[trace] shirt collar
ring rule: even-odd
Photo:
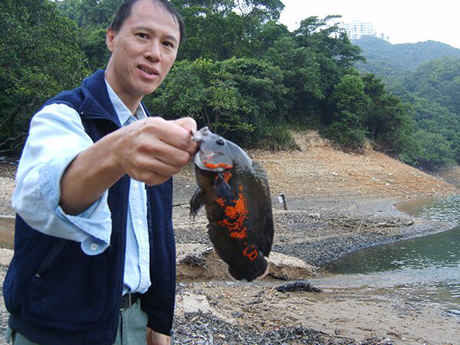
[[[120,123],[124,126],[141,119],[147,118],[147,116],[141,104],[140,103],[138,107],[135,112],[134,117],[131,112],[125,105],[108,83],[107,79],[104,78],[107,88],[110,100],[111,101],[116,112],[118,116]]]

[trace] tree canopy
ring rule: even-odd
[[[0,25],[2,29],[0,44],[0,152],[17,153],[20,145],[25,137],[24,133],[31,115],[49,98],[64,89],[73,88],[87,72],[85,67],[86,61],[85,55],[75,42],[76,26],[74,22],[60,15],[55,4],[46,0],[3,0],[0,4]]]
[[[358,69],[363,72],[371,69],[378,75],[382,76],[389,90],[406,103],[414,133],[410,138],[410,148],[402,152],[402,158],[409,163],[425,167],[431,169],[436,167],[460,162],[460,137],[457,133],[460,125],[460,50],[438,42],[431,41],[414,44],[394,45],[376,38],[370,37],[356,41],[359,45],[364,44],[364,53],[371,65],[358,65]],[[407,50],[397,58],[391,60],[397,50]],[[418,56],[411,60],[412,64],[401,63],[410,56]]]

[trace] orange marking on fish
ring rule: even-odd
[[[242,219],[242,216],[246,216],[247,212],[245,200],[242,196],[242,194],[239,194],[239,198],[235,200],[235,205],[233,206],[227,206],[225,210],[225,212],[226,216],[232,219]]]
[[[226,181],[228,183],[232,176],[232,172],[230,171],[226,171],[224,172],[223,173],[223,177],[224,181]]]
[[[223,163],[213,164],[215,163],[204,162],[204,165],[206,168],[213,169],[221,168],[226,169],[232,169],[233,167],[234,166],[227,164]]]
[[[254,261],[257,258],[258,254],[258,253],[254,246],[252,244],[251,248],[255,248],[252,251],[248,253],[248,252],[250,248],[248,247],[246,247],[243,251],[243,255],[247,257],[250,261]]]
[[[217,204],[224,208],[225,206],[225,199],[223,198],[219,198],[215,200]]]
[[[247,238],[247,229],[244,225],[244,223],[248,217],[248,212],[246,199],[244,198],[243,193],[238,193],[238,199],[233,200],[233,205],[226,205],[224,199],[220,198],[215,200],[224,210],[225,218],[217,222],[221,226],[229,231],[230,237],[242,240]],[[240,191],[243,190],[242,186],[239,187]]]

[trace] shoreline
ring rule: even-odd
[[[398,209],[395,205],[411,201],[392,198],[372,199],[363,197],[357,198],[352,198],[337,200],[337,198],[320,198],[320,207],[316,205],[300,211],[308,214],[309,219],[304,223],[306,228],[319,222],[323,226],[321,230],[331,236],[330,232],[337,232],[342,235],[318,241],[313,252],[301,255],[308,263],[321,267],[346,255],[370,247],[393,243],[443,232],[454,228],[457,224],[450,222],[428,220],[423,218],[410,215]],[[326,256],[316,253],[322,250],[322,246],[330,248]],[[300,198],[300,204],[305,205],[304,198]],[[316,204],[318,201],[313,200],[312,205]]]
[[[407,201],[394,198],[371,199],[364,197],[352,197],[339,199],[332,197],[309,198],[303,197],[287,198],[288,210],[283,210],[281,205],[273,204],[273,209],[275,225],[275,235],[272,251],[298,258],[313,266],[320,267],[350,253],[369,247],[398,242],[450,230],[455,227],[456,223],[429,220],[409,215],[397,209],[395,205]],[[188,213],[188,206],[183,202],[174,208],[173,214],[176,236],[176,243],[183,244],[199,244],[212,245],[208,238],[206,228],[207,222],[203,209],[199,213],[194,222],[190,221]],[[276,200],[274,195],[271,200]]]

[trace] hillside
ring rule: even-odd
[[[267,152],[254,152],[253,157],[265,166],[271,181],[271,189],[273,193],[285,193],[289,196],[336,197],[346,196],[378,198],[391,198],[398,199],[419,198],[444,195],[456,192],[456,188],[442,180],[420,171],[386,155],[369,148],[365,149],[363,154],[346,153],[335,149],[328,141],[322,138],[314,130],[306,133],[294,133],[295,139],[301,150],[292,152],[273,153]]]
[[[384,67],[404,71],[412,71],[425,62],[445,57],[460,57],[460,49],[455,48],[443,43],[434,41],[430,41],[414,43],[394,44],[379,38],[370,36],[363,37],[352,42],[361,48],[363,54],[366,58],[368,64],[359,64],[358,68],[361,69],[371,68],[375,66],[380,68]]]

